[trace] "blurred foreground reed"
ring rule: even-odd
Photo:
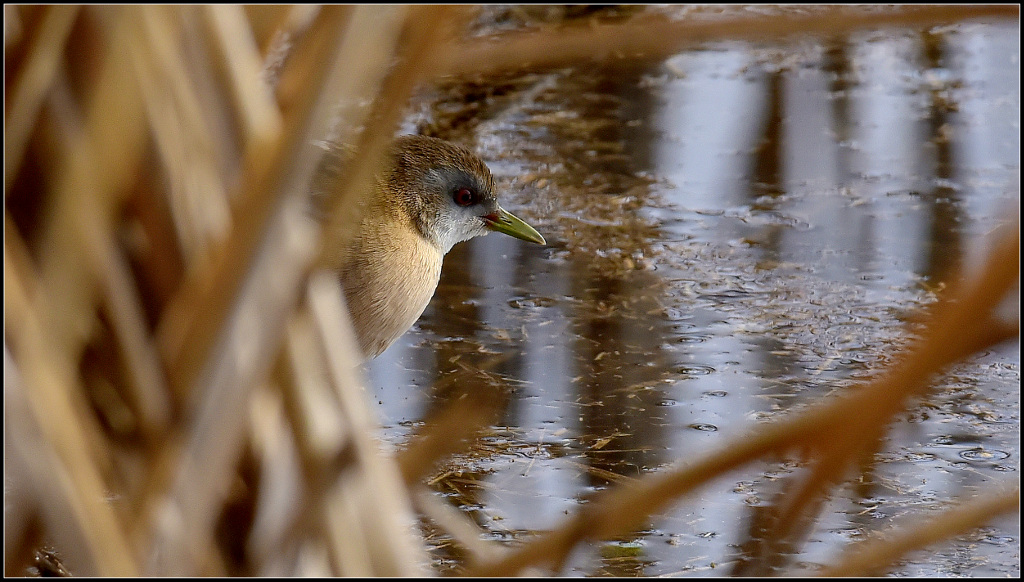
[[[944,24],[975,17],[1017,18],[1015,6],[914,7],[836,14],[827,11],[790,17],[736,17],[709,22],[671,21],[656,15],[458,41],[474,15],[471,8],[410,6],[154,7],[5,6],[5,574],[20,575],[50,545],[67,571],[79,575],[412,575],[430,572],[414,515],[425,515],[467,548],[467,573],[511,576],[533,566],[557,570],[575,544],[641,528],[651,514],[726,471],[763,456],[789,454],[807,460],[809,469],[780,494],[760,561],[735,572],[752,575],[783,567],[830,490],[867,464],[892,418],[925,390],[934,374],[986,347],[1018,338],[1018,327],[995,313],[1019,280],[1019,236],[1001,232],[983,268],[965,270],[963,280],[931,309],[914,345],[884,374],[849,393],[755,430],[722,451],[607,492],[556,529],[513,549],[482,542],[474,525],[419,484],[436,461],[456,451],[491,421],[486,397],[471,395],[427,426],[397,459],[380,450],[374,409],[363,389],[339,283],[330,274],[333,255],[359,216],[359,202],[415,88],[442,76],[560,65],[610,58],[662,58],[702,42],[726,38],[772,40],[796,34],[834,34],[866,27]],[[1016,483],[956,503],[929,521],[886,533],[886,542],[854,545],[828,574],[876,574],[911,550],[968,530],[1001,513],[1017,511],[1019,489]],[[307,198],[326,140],[353,144],[357,153],[338,188],[328,194],[322,224],[308,221]]]

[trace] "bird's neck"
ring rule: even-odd
[[[364,222],[351,248],[342,270],[342,280],[353,324],[364,354],[368,357],[375,357],[414,324],[426,307],[436,288],[439,279],[443,255],[439,249],[408,224],[391,220]]]

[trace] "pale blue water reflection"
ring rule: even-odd
[[[959,253],[976,258],[993,227],[1016,219],[1019,181],[1019,36],[1015,27],[968,24],[935,33],[875,33],[842,40],[832,47],[809,42],[769,48],[730,44],[680,54],[652,70],[568,70],[526,77],[475,124],[452,136],[483,153],[507,194],[507,207],[537,226],[552,244],[544,249],[494,235],[460,246],[448,257],[438,294],[417,326],[370,366],[370,380],[390,442],[398,442],[446,397],[430,390],[435,378],[491,361],[508,394],[491,455],[465,461],[475,475],[471,514],[498,539],[553,527],[591,491],[708,451],[761,421],[845,387],[876,370],[899,342],[906,313],[929,302]],[[825,564],[839,546],[913,509],[937,507],[964,490],[1019,471],[1019,345],[987,353],[947,375],[934,396],[895,427],[870,482],[831,503],[800,558]],[[573,556],[567,574],[724,574],[740,552],[753,509],[765,505],[777,478],[794,470],[788,464],[763,462],[713,482],[627,541],[640,547],[613,559],[597,545]],[[1004,543],[962,542],[905,564],[900,574],[1019,574],[1017,522],[1003,519],[978,536]],[[409,128],[437,113],[429,99]]]

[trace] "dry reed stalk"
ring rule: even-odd
[[[95,220],[82,223],[82,235],[86,247],[92,251],[87,257],[94,272],[98,274],[103,311],[110,322],[115,342],[126,367],[126,399],[140,432],[149,444],[157,442],[168,428],[171,421],[171,406],[168,387],[165,381],[158,351],[148,332],[142,300],[136,287],[130,267],[119,249],[111,231],[100,229]]]
[[[250,396],[271,368],[289,310],[287,306],[295,304],[299,289],[280,282],[300,280],[302,266],[312,254],[314,238],[304,214],[304,206],[297,200],[284,204],[273,222],[250,274],[241,290],[237,305],[228,318],[224,337],[218,344],[210,367],[198,379],[193,412],[185,421],[178,446],[168,448],[170,455],[162,459],[173,467],[166,489],[151,490],[149,508],[155,528],[150,545],[154,550],[150,571],[192,573],[203,571],[206,548],[213,547],[213,532],[218,505],[232,480],[245,440]]]
[[[46,11],[38,28],[25,50],[27,60],[16,72],[10,83],[6,101],[4,157],[5,179],[5,200],[14,178],[19,170],[32,128],[35,123],[48,91],[53,84],[63,50],[72,26],[78,14],[78,8],[73,6],[51,6],[42,8]]]
[[[284,67],[273,77],[274,83],[270,85],[283,116],[289,118],[297,114],[293,112],[309,103],[309,86],[315,82],[326,83],[338,83],[333,79],[321,79],[324,56],[345,50],[340,47],[349,40],[353,28],[351,24],[353,15],[357,13],[353,7],[342,7],[326,13],[318,10],[305,33],[282,48],[286,51],[281,57],[283,61],[278,67]]]
[[[333,538],[334,542],[328,545],[334,549],[334,566],[342,568],[341,572],[351,575],[363,575],[374,572],[409,573],[402,565],[413,563],[410,559],[397,559],[396,555],[389,559],[378,559],[373,563],[369,565],[376,569],[367,570],[359,566],[359,562],[351,554],[351,544],[345,545],[338,536],[351,531],[352,524],[367,523],[366,519],[360,520],[358,514],[352,513],[355,509],[370,507],[371,504],[351,505],[352,487],[347,487],[348,496],[344,500],[336,499],[328,499],[327,504],[328,508],[335,508],[335,511],[328,511],[325,526],[329,538]],[[210,464],[211,458],[215,461],[223,461],[231,456],[230,450],[240,444],[237,439],[239,426],[235,423],[231,428],[230,434],[224,434],[223,428],[226,423],[222,421],[219,425],[220,432],[213,434],[197,434],[192,430],[190,442],[195,443],[207,443],[216,442],[221,455],[212,455],[208,449],[204,451],[204,464]],[[231,414],[225,407],[226,401],[238,405],[237,392],[229,395],[220,394],[216,401],[209,402],[200,408],[200,420],[196,428],[206,425],[201,420],[206,417],[213,418],[222,418],[226,414]],[[290,257],[282,257],[275,261],[270,261],[270,265],[277,264],[298,265],[300,267],[295,272],[297,276],[293,277],[279,272],[275,274],[279,280],[276,284],[288,288],[290,281],[298,282],[301,274],[304,270],[301,266],[308,262],[297,255]],[[370,556],[381,556],[388,555],[383,549],[392,547],[401,548],[403,544],[395,542],[393,535],[385,536],[378,535],[375,531],[365,531],[366,539],[370,541],[388,539],[393,540],[386,544],[378,541],[375,546],[375,551],[371,552]],[[170,544],[162,543],[160,545],[171,559],[164,559],[156,570],[163,571],[173,564],[177,566],[183,560],[187,561],[189,556],[195,554],[195,550],[182,549],[176,553],[168,552],[166,548]],[[177,497],[183,496],[187,491],[196,491],[217,490],[216,486],[210,487],[211,483],[196,483],[194,478],[186,482],[182,476],[174,488],[178,493]],[[203,530],[208,531],[209,524],[204,527],[200,525],[199,531],[186,532],[190,535],[171,532],[172,536],[180,540],[187,540],[192,548],[197,549],[203,546]],[[193,498],[189,506],[190,514],[180,521],[187,523],[202,523],[202,512],[195,509],[205,507],[204,503],[197,503]],[[262,352],[269,355],[274,349],[269,340],[277,336],[272,332],[277,327],[273,325],[267,326],[264,322],[264,327],[259,331],[265,340],[257,343],[270,351]],[[398,116],[397,113],[388,116],[383,116],[373,120],[378,125],[372,129],[379,130],[397,122]],[[376,474],[373,463],[370,462],[368,454],[364,454],[360,464],[361,472],[372,477]],[[425,22],[416,20],[418,26],[412,29],[435,32],[444,28],[429,25],[436,24],[441,21],[429,19]],[[405,79],[404,85],[400,85],[401,89],[407,94],[415,84],[416,77],[407,75],[403,77],[396,74],[395,78]],[[386,88],[378,102],[402,104],[407,95],[389,99],[390,95]],[[248,383],[232,381],[227,378],[220,377],[213,385],[230,384],[236,382],[240,389]],[[179,475],[193,475],[200,469],[196,466],[191,466],[180,472]],[[372,482],[376,485],[371,489],[379,492],[385,477],[379,476]],[[396,496],[386,491],[380,503],[387,504],[389,499]],[[344,350],[341,356],[331,358],[329,362],[333,364],[337,361],[345,361]],[[342,395],[352,391],[351,387],[342,386],[337,389]],[[390,515],[402,515],[401,511],[378,513],[378,517]],[[337,94],[331,100],[320,101],[318,105],[328,103],[332,104],[339,100]],[[183,462],[197,455],[193,453],[184,453]],[[270,313],[285,312],[285,309],[267,309]],[[391,104],[390,111],[400,112],[400,107]],[[342,408],[350,411],[354,403],[350,402]],[[384,531],[393,532],[397,530],[384,527],[376,531]],[[365,43],[361,43],[357,46],[361,51],[365,51],[366,47]],[[344,321],[343,310],[341,315],[335,318],[338,321]],[[352,17],[353,22],[358,22],[358,13]],[[377,38],[388,38],[388,35],[380,35],[378,30]],[[354,431],[356,435],[363,433],[357,427]],[[239,316],[240,321],[244,321],[250,318]],[[365,30],[361,25],[358,29],[353,26],[353,30]],[[214,467],[220,467],[221,463],[213,462]],[[347,360],[356,362],[350,354]],[[388,135],[378,130],[377,135]],[[353,50],[349,50],[349,57],[353,56]],[[289,79],[287,73],[282,79]],[[345,78],[339,75],[332,78]],[[294,228],[284,229],[293,232]],[[359,59],[353,59],[348,62],[354,62]],[[279,307],[289,304],[287,301]],[[351,379],[346,379],[351,386]],[[229,339],[228,344],[235,343]],[[194,451],[194,446],[188,447]],[[427,47],[428,43],[420,46]],[[398,570],[391,570],[397,566]],[[305,142],[312,143],[310,139]],[[371,50],[371,54],[377,54]],[[374,135],[371,131],[368,135]],[[261,270],[257,266],[256,271]],[[273,360],[268,357],[267,361]],[[386,139],[385,144],[390,140]],[[321,118],[325,116],[316,116]]]
[[[188,449],[189,438],[181,433],[192,428],[192,438],[210,436],[188,423],[176,425],[173,432],[164,436],[166,440],[163,447],[150,462],[146,474],[147,482],[142,493],[135,501],[136,509],[143,518],[136,523],[136,542],[141,554],[156,562],[160,559],[145,548],[154,536],[162,541],[161,547],[167,554],[182,558],[175,566],[187,572],[199,558],[194,555],[199,552],[183,549],[177,535],[188,536],[193,548],[210,538],[204,532],[207,517],[203,511],[208,508],[208,496],[217,495],[218,487],[200,491],[186,503],[181,503],[184,489],[188,490],[189,476],[181,476],[193,470],[197,478],[209,477],[211,483],[223,482],[222,472],[231,470],[219,466],[215,461],[229,457],[232,443],[229,427],[236,426],[238,410],[223,417],[226,438],[210,440],[209,467],[191,457],[181,457]],[[167,144],[167,151],[188,154],[177,127],[163,121],[184,119],[187,139],[200,139],[205,143],[213,143],[201,121],[197,103],[198,85],[209,81],[209,77],[191,76],[185,72],[183,60],[187,42],[194,48],[204,42],[211,45],[217,41],[200,41],[194,28],[191,36],[180,37],[177,33],[182,22],[195,20],[195,11],[163,13],[145,10],[139,19],[147,26],[147,33],[137,40],[137,68],[142,84],[147,87],[148,111],[153,123],[154,138]],[[187,168],[189,172],[204,173],[216,181],[218,156],[191,159],[190,163],[184,163],[184,158],[164,158],[164,164],[173,168]],[[228,202],[223,188],[212,187],[202,193],[196,208],[208,210]],[[203,519],[187,522],[183,527],[177,520],[190,511],[202,513]],[[185,397],[180,379],[172,375],[171,384],[177,388],[180,411]],[[158,502],[172,481],[178,484],[175,495]],[[178,224],[202,222],[191,218],[192,211],[179,214]],[[167,87],[170,100],[161,92],[151,90],[169,81],[173,87]],[[234,150],[222,143],[216,148],[219,155],[230,155]],[[262,124],[273,132],[277,125],[271,113],[271,121]],[[211,25],[206,36],[218,36],[217,25]],[[260,131],[253,130],[250,143],[260,141]],[[190,261],[195,262],[203,253],[186,253]],[[242,39],[235,39],[239,48],[247,46]],[[203,415],[196,421],[201,427]]]
[[[91,444],[96,443],[95,428],[83,415],[84,407],[74,398],[82,392],[75,371],[75,363],[63,352],[53,353],[54,340],[47,332],[49,319],[39,304],[46,296],[41,292],[32,297],[23,281],[14,267],[20,260],[10,253],[21,245],[11,239],[15,234],[8,231],[5,236],[4,275],[4,306],[13,321],[5,336],[13,353],[17,355],[16,376],[10,385],[5,371],[5,421],[15,422],[10,441],[13,452],[21,458],[32,487],[39,492],[37,502],[50,523],[49,529],[83,567],[110,575],[130,576],[138,572],[120,519],[106,499],[106,488]]]
[[[686,466],[649,475],[600,495],[565,523],[529,542],[497,561],[473,564],[467,569],[470,575],[512,575],[524,568],[536,565],[560,565],[574,546],[584,540],[605,539],[644,527],[650,517],[702,484],[720,475],[766,455],[783,454],[794,447],[823,452],[828,459],[838,431],[843,437],[855,440],[858,435],[873,435],[908,403],[908,399],[927,388],[926,380],[947,367],[979,350],[1016,337],[1019,329],[996,320],[992,314],[1019,278],[1019,233],[1010,232],[998,237],[979,275],[954,287],[932,308],[919,340],[881,376],[842,396],[830,399],[805,412],[756,429]],[[832,462],[833,471],[839,471],[837,464]]]
[[[139,26],[134,42],[138,49],[132,52],[134,71],[145,104],[146,116],[162,169],[166,176],[169,202],[178,238],[177,243],[188,265],[208,254],[211,243],[223,236],[229,225],[226,177],[222,177],[220,170],[234,154],[234,147],[217,128],[215,121],[221,110],[208,104],[218,101],[209,86],[210,69],[190,67],[182,56],[188,49],[200,50],[194,23],[198,16],[194,7],[179,11],[162,7],[135,11]]]
[[[313,54],[319,66],[313,70],[316,75],[307,81],[296,107],[285,112],[281,132],[270,136],[255,134],[254,140],[244,145],[245,155],[241,164],[241,181],[232,197],[231,230],[226,239],[211,251],[211,261],[190,270],[186,281],[167,307],[158,331],[161,348],[171,374],[171,385],[179,399],[185,398],[196,375],[203,365],[245,273],[248,269],[270,218],[288,190],[286,180],[307,181],[313,170],[307,160],[311,145],[321,128],[313,127],[311,122],[323,120],[316,106],[323,108],[323,88],[333,74],[340,74],[344,69],[338,58],[339,39]],[[325,7],[323,35],[336,32],[345,20],[342,7]],[[306,169],[294,176],[287,175],[297,164]]]
[[[408,20],[417,25],[410,28],[401,48],[403,59],[398,66],[385,80],[381,90],[381,98],[373,102],[373,109],[367,116],[368,128],[361,133],[356,149],[359,155],[355,163],[348,165],[335,186],[326,193],[327,217],[325,221],[325,236],[321,249],[320,266],[328,268],[335,267],[340,256],[340,250],[354,234],[361,215],[363,194],[373,188],[373,183],[393,138],[393,132],[401,117],[406,103],[414,88],[437,72],[438,62],[443,62],[442,41],[449,39],[455,29],[451,24],[465,21],[469,14],[453,7],[412,7]]]
[[[438,497],[432,490],[425,486],[417,484],[411,487],[412,500],[417,511],[452,537],[453,541],[466,551],[474,561],[496,561],[508,551],[505,547],[496,542],[484,540],[481,536],[481,528],[465,514],[453,507],[447,502]]]
[[[1001,486],[989,487],[968,500],[923,519],[906,520],[912,522],[898,525],[889,531],[850,545],[834,564],[817,573],[822,576],[841,577],[857,577],[883,574],[893,564],[912,552],[965,533],[984,525],[999,516],[1019,511],[1020,492],[1019,484],[1006,484]]]
[[[281,69],[292,50],[294,42],[308,37],[307,32],[319,13],[319,7],[307,5],[286,6],[279,14],[265,14],[263,11],[275,9],[264,5],[246,5],[246,11],[254,28],[253,33],[259,44],[264,63],[260,76],[266,84],[273,88],[278,86]],[[279,100],[279,105],[284,103]]]
[[[662,15],[638,16],[625,23],[566,26],[533,32],[512,32],[488,38],[485,42],[469,41],[447,53],[450,60],[445,64],[444,73],[453,75],[492,73],[529,69],[534,70],[619,58],[665,59],[687,48],[710,42],[735,41],[772,42],[799,35],[844,35],[860,30],[894,27],[918,27],[945,24],[977,18],[1019,18],[1019,7],[1007,5],[960,5],[956,6],[905,6],[879,11],[841,7],[815,14],[797,15],[782,13],[723,18],[705,21],[687,20],[674,21]]]
[[[161,548],[164,557],[150,565],[154,572],[189,572],[202,565],[201,552],[212,532],[211,506],[233,473],[234,461],[241,448],[248,388],[264,376],[275,359],[285,319],[298,297],[297,292],[312,257],[313,235],[299,235],[311,226],[305,216],[305,193],[316,166],[314,136],[323,130],[335,103],[346,95],[338,95],[343,63],[359,60],[357,55],[341,41],[320,43],[320,50],[313,54],[319,64],[326,58],[335,65],[314,70],[324,89],[308,92],[292,115],[285,114],[285,127],[305,128],[300,133],[293,130],[287,142],[305,155],[298,158],[296,152],[282,152],[291,159],[282,162],[293,174],[278,176],[285,199],[269,225],[244,286],[234,314],[228,318],[228,334],[215,353],[207,374],[197,377],[203,387],[196,391],[198,415],[180,454],[172,456],[171,466],[179,466],[168,501],[161,501],[161,512],[166,513],[170,504],[185,515],[176,521],[190,527],[188,531],[160,530],[152,546]],[[334,512],[330,507],[340,508],[346,505],[330,493],[326,499],[328,507],[327,532],[347,532],[365,516]],[[374,572],[360,569],[336,538],[332,544],[335,568],[354,575]],[[258,222],[243,215],[236,224],[236,246],[255,239]],[[391,554],[389,559],[376,560],[370,565],[382,572],[401,572],[410,561]],[[242,275],[238,261],[222,266],[213,277],[227,279]],[[358,12],[350,21],[340,9],[324,13],[328,23],[358,22]],[[269,202],[272,198],[250,196],[245,208]],[[202,337],[217,328],[204,321],[198,332]],[[378,38],[393,38],[395,34],[382,33],[378,26]],[[359,470],[372,473],[372,468],[364,464]],[[351,392],[354,386],[337,388],[342,392]],[[192,350],[195,357],[201,356],[199,348]],[[374,548],[379,554],[384,546],[379,544]],[[227,256],[232,256],[232,247],[228,247]],[[348,35],[334,35],[342,40]],[[330,27],[319,29],[326,34]],[[322,74],[323,69],[335,74]]]
[[[218,58],[216,64],[232,101],[230,110],[238,120],[239,132],[244,144],[259,144],[280,133],[283,120],[271,93],[265,84],[253,81],[260,79],[263,66],[262,52],[255,50],[256,40],[242,7],[222,4],[202,7],[201,14],[214,46],[214,53]]]
[[[255,392],[250,410],[250,444],[253,456],[259,460],[259,497],[254,501],[252,527],[244,540],[244,547],[250,571],[264,576],[282,576],[288,573],[287,560],[296,552],[287,539],[289,527],[299,520],[299,504],[305,484],[314,485],[312,479],[303,472],[296,440],[301,437],[300,428],[293,428],[288,421],[281,392],[271,385],[263,385]]]
[[[329,510],[340,510],[342,503],[348,504],[348,511],[362,517],[356,520],[337,519],[334,514],[329,513],[326,520],[335,551],[341,553],[351,543],[353,523],[360,525],[360,539],[364,540],[370,550],[366,555],[371,565],[370,572],[379,575],[411,575],[419,573],[419,564],[424,563],[420,551],[407,535],[403,535],[412,525],[408,496],[396,465],[383,459],[375,436],[377,425],[364,393],[360,388],[358,349],[351,325],[338,325],[338,321],[345,321],[347,312],[340,283],[332,273],[321,271],[313,276],[309,285],[308,305],[313,317],[332,385],[338,389],[340,407],[346,416],[349,437],[354,445],[354,460],[359,470],[339,474],[332,492],[333,501],[326,504]],[[349,483],[349,487],[337,487]]]
[[[98,291],[97,280],[103,280],[102,263],[79,260],[79,256],[104,256],[104,240],[91,234],[111,231],[115,213],[139,164],[140,143],[144,135],[140,99],[131,79],[130,55],[119,47],[129,44],[137,26],[128,13],[101,13],[98,17],[110,36],[98,48],[97,84],[80,115],[62,76],[54,77],[47,103],[48,115],[38,119],[51,175],[47,194],[53,210],[42,220],[38,268],[39,285],[31,300],[8,311],[23,310],[24,319],[7,333],[22,339],[15,352],[30,404],[42,431],[49,439],[71,485],[50,501],[56,506],[67,506],[87,539],[75,559],[99,573],[127,575],[137,571],[120,522],[105,502],[104,477],[112,472],[111,454],[102,447],[101,431],[91,415],[75,370],[91,330]],[[11,287],[5,283],[5,292],[18,288],[12,270]],[[12,232],[5,237],[5,256],[14,236]]]
[[[323,484],[313,490],[301,515],[310,516],[310,509],[318,506],[326,493],[326,506],[333,509],[320,517],[335,571],[348,575],[365,575],[371,573],[410,574],[409,565],[422,562],[414,550],[402,542],[400,523],[387,524],[363,530],[363,538],[370,545],[365,552],[354,552],[351,536],[352,524],[368,524],[365,509],[377,505],[387,506],[406,497],[398,480],[389,487],[388,463],[380,463],[376,445],[366,439],[374,430],[370,415],[357,401],[350,400],[341,405],[339,412],[347,416],[330,423],[347,427],[346,436],[334,435],[336,444],[323,439],[301,440],[305,469],[314,476],[313,482]],[[432,10],[422,13],[413,9],[409,17],[411,38],[419,39],[394,71],[382,81],[381,95],[377,98],[378,109],[370,114],[363,137],[373,147],[379,146],[381,156],[390,139],[391,128],[397,123],[402,106],[417,81],[422,62],[416,58],[431,54],[431,45],[437,43],[446,29],[437,25],[444,21],[445,12]],[[292,376],[297,379],[286,393],[286,401],[295,401],[289,408],[293,419],[300,426],[323,426],[303,401],[316,393],[316,382],[303,379],[296,360],[307,353],[305,366],[316,365],[307,359],[313,342],[303,341],[303,334],[297,331],[289,336]],[[326,359],[328,369],[334,368],[332,392],[346,398],[360,385],[349,370],[358,358],[350,340],[325,341],[345,318],[343,309],[332,309],[331,324],[321,323],[319,329],[324,346],[343,344],[336,349],[340,351]],[[335,498],[333,482],[354,471],[338,474],[353,465],[359,468],[358,475],[368,481],[362,485],[350,483],[343,498]],[[372,151],[367,153],[364,146],[363,154],[349,170],[353,174],[375,175],[377,168]],[[378,522],[410,514],[407,508],[397,507],[392,511],[377,511]],[[330,285],[321,278],[319,297],[331,297],[332,291],[341,297],[336,279]],[[346,220],[358,220],[358,204],[355,212],[330,219],[331,224],[347,228]],[[357,36],[347,45],[365,52],[366,40]],[[358,20],[357,13],[352,30],[371,35],[371,30]],[[371,77],[379,67],[356,67],[355,71]],[[353,498],[375,496],[374,502],[354,503]],[[328,249],[339,242],[328,241],[320,247]],[[354,128],[344,128],[349,136],[354,136]],[[366,556],[376,557],[375,562],[364,562]],[[339,465],[338,453],[346,453]],[[369,54],[387,54],[381,51]]]
[[[464,449],[467,441],[489,426],[498,417],[497,400],[489,390],[466,391],[462,398],[456,400],[432,419],[410,439],[406,448],[396,456],[405,483],[410,487],[424,479],[433,468],[436,462]]]
[[[303,483],[294,485],[301,497],[296,508],[284,511],[268,507],[267,511],[280,517],[278,523],[263,523],[260,537],[250,542],[274,548],[277,555],[307,552],[311,543],[325,542],[322,569],[344,576],[389,575],[410,575],[421,573],[411,567],[423,561],[402,533],[407,530],[411,514],[401,501],[407,497],[394,466],[380,462],[380,451],[372,436],[376,430],[373,415],[362,397],[351,330],[337,321],[344,321],[344,308],[340,286],[329,274],[314,275],[303,306],[291,319],[287,339],[288,364],[277,373],[283,384],[286,415],[280,420],[293,423],[299,456],[294,460],[302,466]],[[269,555],[258,571],[265,573],[310,573],[307,569],[282,572]]]
[[[484,72],[582,62],[615,55],[667,56],[696,43],[729,38],[771,40],[795,34],[836,34],[867,27],[933,24],[976,17],[1018,15],[1012,6],[908,7],[888,12],[745,18],[701,23],[639,18],[626,23],[501,36],[482,42],[454,43],[470,12],[456,7],[347,6],[270,8],[209,7],[43,7],[26,19],[25,57],[11,77],[5,132],[5,199],[29,155],[41,168],[46,199],[33,256],[5,211],[5,416],[9,446],[25,475],[8,548],[30,541],[36,516],[78,573],[106,575],[227,574],[229,557],[219,550],[216,528],[246,448],[259,458],[263,470],[246,557],[251,572],[261,574],[409,575],[421,573],[423,549],[412,536],[407,482],[458,444],[430,435],[400,458],[401,469],[379,450],[372,410],[365,401],[339,283],[325,271],[359,219],[361,194],[370,186],[413,88],[447,72]],[[816,450],[817,437],[850,409],[873,411],[851,430],[846,454],[823,457],[803,490],[825,491],[842,476],[851,452],[869,450],[853,434],[878,432],[929,374],[1017,331],[986,318],[989,305],[1016,270],[962,301],[962,311],[941,312],[952,335],[931,334],[902,370],[865,387],[862,393],[762,431],[696,466],[649,477],[610,492],[560,530],[501,558],[494,545],[480,542],[473,524],[418,487],[412,496],[419,508],[469,549],[478,572],[509,574],[535,563],[558,563],[578,540],[624,532],[707,479],[764,454],[798,448]],[[150,169],[166,182],[167,222],[177,233],[153,260],[185,264],[185,278],[161,310],[156,334],[150,334],[143,297],[116,239],[122,205]],[[113,446],[93,413],[79,368],[84,347],[97,330],[97,311],[104,315],[125,372],[124,398],[143,439],[132,456]],[[325,229],[306,221],[304,199],[324,151],[317,143],[327,135],[359,152],[329,195]],[[944,532],[960,531],[1007,504],[998,503],[953,514]],[[788,511],[803,516],[819,496],[797,496]],[[932,540],[910,532],[899,548],[912,548]],[[66,49],[84,38],[93,58]],[[6,563],[8,574],[25,553],[19,548]],[[1002,248],[1004,265],[1017,265],[1019,257]],[[89,69],[79,80],[65,70]]]
[[[41,127],[51,148],[48,157],[53,163],[51,170],[55,179],[48,194],[53,203],[53,212],[47,215],[41,229],[39,272],[41,287],[48,296],[47,306],[55,319],[50,330],[55,342],[54,349],[66,352],[73,357],[81,348],[90,330],[94,303],[94,278],[87,263],[75,259],[81,251],[83,224],[110,231],[114,220],[114,213],[138,167],[144,130],[140,98],[134,90],[127,55],[117,46],[130,41],[135,25],[129,16],[113,16],[108,24],[111,28],[111,38],[101,57],[98,86],[80,119],[74,106],[67,102],[57,100],[68,95],[57,90],[52,96],[51,115],[42,120]],[[118,108],[116,115],[109,107]]]
[[[767,527],[763,537],[768,560],[774,554],[792,554],[825,502],[831,488],[846,479],[858,459],[869,460],[878,451],[887,426],[895,416],[909,405],[908,399],[927,390],[926,380],[954,363],[995,344],[1018,337],[1019,329],[1002,321],[995,313],[1019,274],[1019,237],[1004,232],[990,254],[988,264],[977,279],[968,283],[961,281],[958,288],[950,289],[944,303],[937,304],[930,309],[932,318],[914,350],[894,363],[883,377],[861,393],[850,397],[848,418],[834,415],[831,428],[822,424],[819,430],[809,433],[801,444],[810,459],[810,472],[778,501],[778,517]]]
[[[291,33],[296,19],[296,14],[301,11],[316,12],[309,7],[278,5],[259,4],[257,5],[245,5],[243,8],[248,27],[260,49],[260,54],[266,58],[276,35]]]
[[[404,543],[400,524],[388,521],[410,513],[407,508],[397,507],[390,511],[376,511],[378,526],[366,528],[372,521],[366,511],[376,505],[385,508],[405,497],[397,481],[389,488],[388,463],[381,463],[375,445],[365,439],[374,432],[370,413],[353,400],[340,404],[337,411],[342,417],[328,420],[328,424],[345,427],[345,435],[334,435],[320,431],[321,438],[300,438],[301,457],[312,482],[301,518],[290,531],[280,530],[278,536],[291,535],[297,530],[312,529],[326,533],[333,570],[345,575],[390,574],[413,574],[409,565],[422,562],[415,550]],[[372,63],[373,59],[388,54],[388,50],[366,52],[367,43],[374,39],[392,42],[396,35],[383,35],[361,19],[361,15],[369,15],[365,8],[352,16],[351,34],[345,44],[351,57],[353,75],[337,77],[354,101],[366,86],[376,87],[381,81],[382,63]],[[309,375],[299,370],[296,360],[306,354],[305,366],[317,366],[310,347],[319,342],[303,340],[304,334],[297,331],[289,336],[292,374],[296,379],[286,391],[286,401],[294,402],[288,408],[298,426],[325,426],[321,418],[325,409],[313,412],[307,400],[317,394],[317,382],[301,378]],[[359,360],[349,342],[341,342],[348,347],[339,347],[319,368],[336,368],[336,374],[328,374],[330,392],[344,398],[360,385],[347,369]],[[397,110],[407,97],[384,88],[377,100]],[[354,552],[351,536],[353,526],[363,529],[367,552]],[[391,120],[371,119],[369,133],[389,135],[388,124],[398,122],[396,117]],[[343,309],[333,311],[331,327],[335,327],[346,319]],[[351,482],[350,473],[356,473],[368,481],[361,484]],[[353,498],[380,496],[372,502],[353,503]],[[314,515],[316,508],[325,505],[330,509],[326,515]],[[343,128],[346,138],[354,135],[354,127]],[[409,68],[400,64],[394,75],[400,75]],[[338,490],[339,479],[349,483],[343,490]],[[419,24],[417,30],[427,28],[422,21],[408,19]],[[363,156],[364,166],[376,168]],[[321,324],[320,333],[326,334],[327,324]],[[303,528],[301,521],[314,521]],[[282,84],[289,83],[287,75],[282,78]],[[340,491],[346,492],[342,498],[337,497]],[[352,83],[361,79],[370,83]]]

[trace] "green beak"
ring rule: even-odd
[[[497,212],[483,217],[487,227],[492,230],[506,234],[519,239],[543,245],[546,244],[544,237],[528,224],[512,214],[499,207]]]

